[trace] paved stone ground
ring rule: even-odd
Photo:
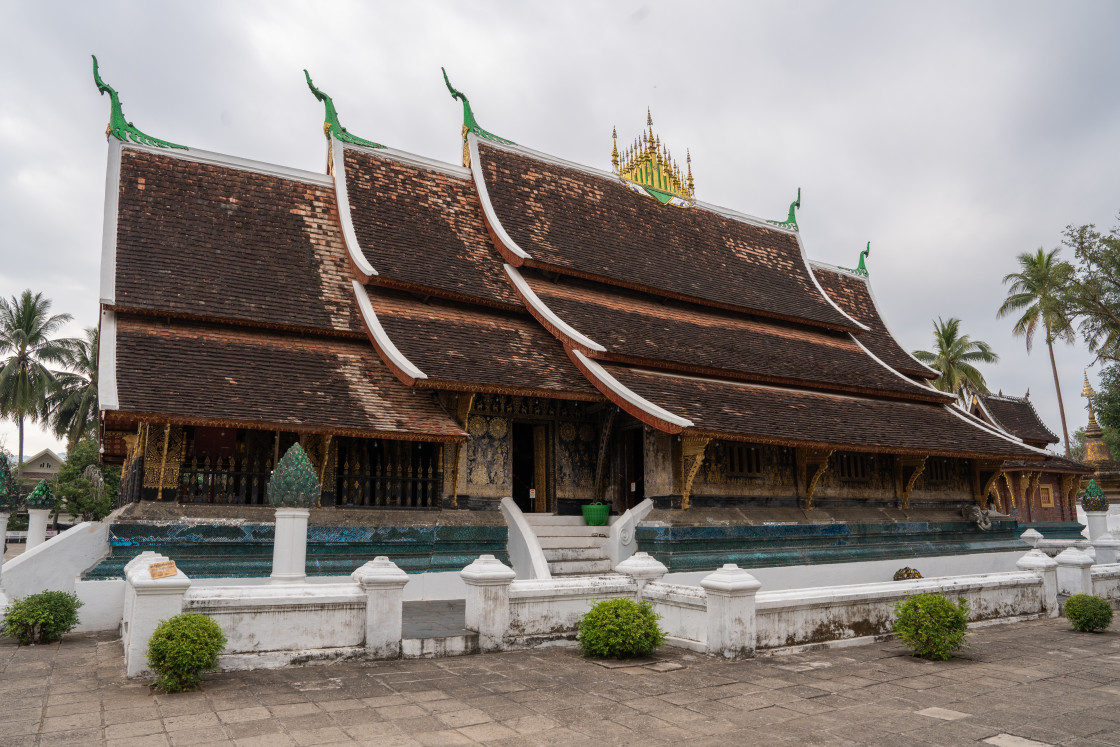
[[[1120,633],[1076,634],[1064,619],[985,627],[973,632],[967,656],[938,664],[912,658],[895,642],[730,663],[669,648],[661,657],[684,667],[659,673],[648,667],[606,668],[578,657],[574,649],[554,649],[442,659],[342,664],[208,676],[204,691],[172,696],[152,695],[146,686],[123,679],[121,644],[110,635],[69,636],[62,644],[22,649],[7,641],[0,644],[0,745],[108,744],[133,746],[226,743],[269,745],[347,743],[378,745],[455,744],[561,745],[576,744],[800,745],[1057,744],[1085,747],[1120,744]]]

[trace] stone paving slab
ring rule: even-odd
[[[1078,634],[1062,618],[986,627],[971,632],[969,651],[948,663],[911,658],[897,642],[728,662],[673,648],[658,649],[655,661],[680,667],[666,672],[644,665],[611,669],[580,658],[574,649],[562,648],[428,660],[353,663],[207,675],[203,691],[171,696],[152,694],[145,683],[124,679],[121,642],[110,634],[68,636],[61,644],[25,648],[0,640],[0,745],[290,745],[345,744],[388,745],[660,745],[687,741],[690,747],[710,745],[976,745],[1097,747],[1120,744],[1120,633]]]

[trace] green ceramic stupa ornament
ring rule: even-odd
[[[314,469],[305,451],[296,442],[279,461],[273,473],[268,486],[268,494],[269,504],[275,508],[310,508],[318,505],[321,492],[321,486]]]
[[[1081,497],[1081,502],[1082,506],[1085,511],[1108,511],[1109,507],[1109,502],[1103,491],[1096,482],[1095,479],[1091,479]]]
[[[18,491],[11,473],[7,455],[0,452],[0,513],[10,513],[18,507]]]
[[[48,484],[46,479],[42,479],[26,500],[26,507],[29,509],[49,509],[54,507],[55,503],[55,497]]]

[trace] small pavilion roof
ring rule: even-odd
[[[1029,399],[1002,395],[987,394],[978,396],[978,414],[982,417],[1025,441],[1043,444],[1050,443],[1057,443],[1061,440],[1044,424]]]

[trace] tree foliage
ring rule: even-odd
[[[1063,246],[1072,250],[1076,264],[1075,271],[1065,286],[1062,299],[1067,317],[1077,321],[1079,330],[1092,351],[1102,360],[1120,364],[1120,224],[1106,234],[1097,230],[1094,224],[1077,226],[1068,225],[1063,232]]]
[[[56,436],[67,439],[69,452],[80,439],[95,436],[98,422],[97,367],[98,330],[92,327],[85,330],[85,339],[75,339],[72,346],[65,353],[63,364],[68,370],[54,372],[55,384],[47,394],[43,415]]]
[[[86,438],[79,441],[68,451],[66,461],[59,471],[57,493],[60,500],[60,511],[81,517],[85,521],[98,520],[109,514],[115,506],[119,489],[121,470],[120,466],[103,466],[99,464],[99,446],[96,438]]]
[[[958,395],[963,401],[972,393],[986,393],[988,389],[984,377],[976,367],[976,363],[996,363],[999,359],[988,343],[972,339],[967,335],[962,335],[960,331],[961,320],[956,318],[945,320],[939,318],[934,325],[934,351],[917,350],[912,353],[915,357],[938,372],[940,377],[934,382],[938,389]]]

